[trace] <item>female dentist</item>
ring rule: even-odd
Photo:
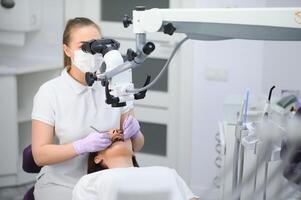
[[[64,68],[61,75],[45,83],[40,87],[33,100],[32,121],[32,149],[34,159],[37,165],[43,166],[37,177],[34,192],[35,200],[49,200],[47,199],[65,200],[72,199],[72,191],[74,186],[79,179],[87,173],[87,165],[88,153],[100,151],[107,148],[111,143],[108,130],[114,128],[123,128],[125,138],[130,138],[133,143],[133,147],[134,151],[139,151],[143,146],[144,142],[144,138],[138,122],[133,116],[133,104],[129,104],[125,107],[121,108],[113,108],[105,103],[105,91],[100,82],[95,82],[92,87],[87,86],[85,80],[85,72],[94,72],[98,70],[101,64],[102,57],[99,55],[93,55],[85,53],[80,49],[82,42],[101,38],[100,28],[92,20],[85,18],[74,18],[67,22],[63,36],[64,60]],[[93,131],[91,125],[102,132],[97,132]]]

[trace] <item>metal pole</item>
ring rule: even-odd
[[[253,192],[256,192],[257,176],[258,170],[258,166],[259,158],[257,155],[256,162],[256,166],[254,172],[255,174],[253,186]]]
[[[240,155],[239,162],[240,160],[239,170],[238,185],[241,185],[242,183],[243,176],[244,160],[244,148],[242,144],[240,147]],[[240,197],[239,198],[240,200]]]
[[[238,172],[239,155],[240,149],[240,144],[238,138],[235,139],[235,144],[233,156],[233,166],[232,183],[232,193],[234,194],[237,188]]]
[[[265,166],[264,182],[264,189],[263,200],[266,200],[267,186],[268,171],[268,165],[269,165],[268,161],[266,161]]]

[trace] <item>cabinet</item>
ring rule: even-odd
[[[0,6],[0,44],[7,44],[11,45],[24,46],[25,44],[26,33],[37,30],[41,28],[41,13],[42,15],[41,6],[42,4],[40,0],[17,0],[13,1],[14,6],[10,8],[5,8],[4,6]],[[1,1],[3,4],[9,1]]]
[[[1,139],[0,140],[1,149],[0,156],[0,187],[6,186],[19,185],[34,181],[36,175],[23,172],[22,165],[22,157],[23,149],[31,143],[31,116],[33,97],[41,85],[48,80],[59,75],[63,66],[58,63],[44,60],[40,62],[35,59],[34,61],[29,59],[17,60],[8,60],[0,59],[0,91],[1,95],[0,106],[0,125],[1,129],[0,134]]]

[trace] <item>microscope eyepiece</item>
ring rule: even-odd
[[[118,50],[120,46],[120,43],[113,39],[99,39],[97,40],[91,40],[83,43],[81,47],[82,51],[89,53],[93,55],[97,53],[99,53],[103,55],[103,56],[108,52],[111,50]]]
[[[96,41],[94,40],[89,40],[91,41],[83,42],[83,43],[81,47],[82,51],[86,52],[87,53],[93,54],[94,56],[95,53],[91,48],[92,43]]]

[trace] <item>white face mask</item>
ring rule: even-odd
[[[98,70],[101,66],[103,61],[103,58],[101,54],[97,54],[91,55],[93,54],[83,52],[82,50],[76,50],[74,53],[74,59],[72,59],[72,64],[78,68],[80,70],[85,73],[87,72],[91,72],[93,73]]]

